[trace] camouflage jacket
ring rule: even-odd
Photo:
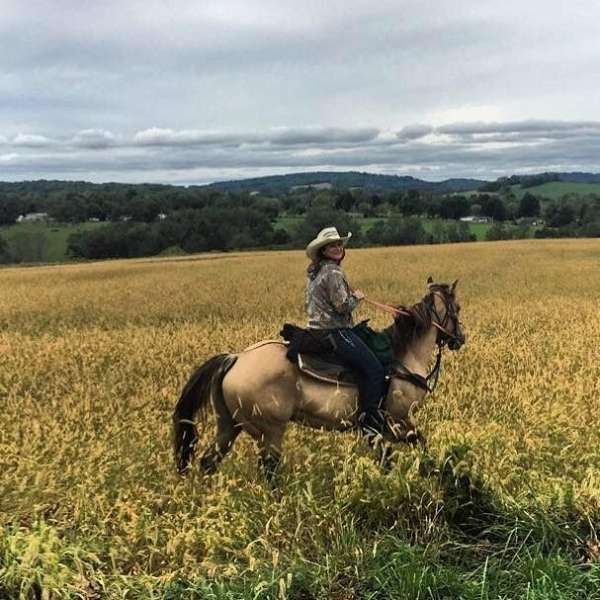
[[[336,262],[329,260],[324,260],[316,276],[309,273],[307,280],[305,299],[305,306],[308,318],[308,327],[312,329],[324,329],[347,328],[353,326],[352,312],[359,303],[358,299],[353,295],[342,269]]]

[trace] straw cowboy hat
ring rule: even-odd
[[[320,249],[328,244],[339,241],[341,241],[344,247],[352,235],[351,231],[345,236],[341,237],[335,227],[329,227],[323,229],[318,233],[317,237],[308,244],[306,248],[306,255],[313,261],[317,258],[318,252]]]

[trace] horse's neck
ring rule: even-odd
[[[420,336],[409,344],[405,352],[395,357],[411,371],[417,374],[424,376],[428,375],[432,353],[436,345],[437,334],[437,330],[433,325],[429,327],[426,333]]]

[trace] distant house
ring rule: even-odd
[[[488,217],[484,216],[478,216],[470,215],[472,216],[467,216],[460,218],[460,221],[468,223],[488,223],[492,220]]]
[[[48,213],[43,213],[28,213],[24,215],[19,215],[16,222],[42,222],[50,220]]]

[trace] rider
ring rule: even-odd
[[[372,436],[383,432],[385,423],[380,408],[385,388],[385,371],[379,360],[364,342],[352,330],[353,325],[352,312],[366,295],[359,289],[351,289],[340,265],[345,256],[345,246],[352,234],[341,237],[335,227],[329,227],[322,230],[307,246],[306,253],[311,262],[307,270],[307,281],[305,301],[309,329],[328,330],[334,349],[334,353],[358,374],[359,401],[361,408],[359,423],[363,434]]]

